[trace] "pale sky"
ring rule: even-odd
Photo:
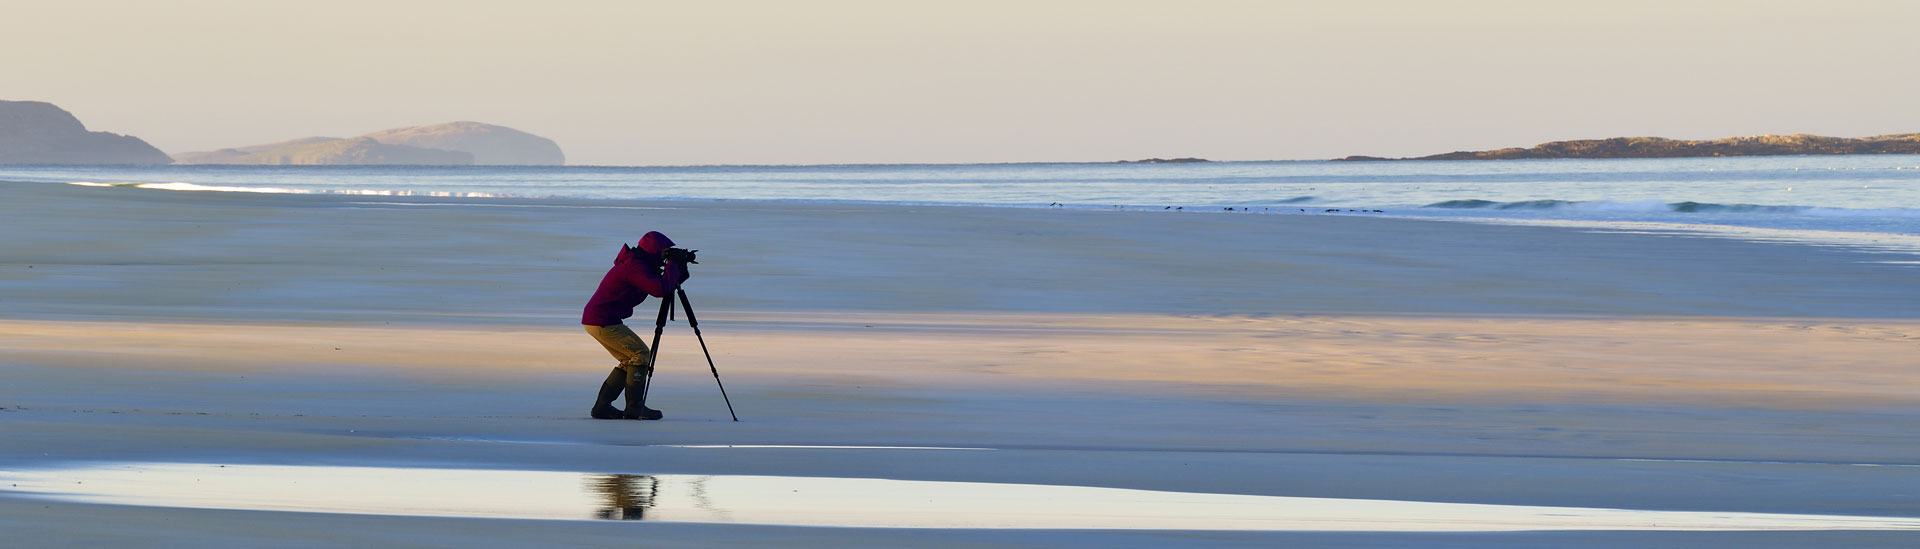
[[[1920,132],[1920,1],[1322,1],[698,1],[178,1],[0,0],[0,99],[50,101],[74,113],[93,130],[136,135],[169,153],[249,145],[315,135],[346,137],[392,127],[469,120],[505,125],[555,139],[574,164],[636,165],[1086,161],[1192,156],[1226,160],[1313,159],[1359,154],[1401,156],[1538,144],[1550,140],[1644,135],[1696,139],[1769,133],[1850,136]]]

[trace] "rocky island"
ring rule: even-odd
[[[182,164],[330,165],[559,165],[565,162],[564,152],[552,140],[511,128],[477,122],[461,121],[442,124],[388,129],[352,138],[312,137],[262,145],[176,154],[172,160]]]
[[[1624,137],[1590,140],[1555,141],[1528,148],[1509,148],[1485,151],[1463,151],[1412,158],[1387,158],[1367,156],[1351,156],[1336,160],[1343,161],[1560,159],[1665,158],[1739,156],[1889,154],[1920,154],[1920,132],[1857,138],[1830,137],[1802,134],[1734,137],[1712,140],[1679,140],[1654,137]]]
[[[1119,161],[1116,163],[1149,163],[1153,164],[1164,163],[1200,163],[1211,162],[1210,160],[1201,158],[1185,157],[1164,159],[1158,157],[1132,161],[1126,160]]]
[[[89,130],[72,114],[50,103],[34,101],[0,101],[0,164],[167,164],[172,160],[164,153],[137,137]]]

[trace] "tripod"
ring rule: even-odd
[[[648,363],[641,385],[641,397],[640,402],[644,403],[654,369],[654,363],[658,360],[659,347],[665,324],[672,314],[676,295],[687,316],[689,324],[693,329],[709,364],[710,369],[726,404],[734,422],[739,421],[730,403],[706,345],[693,310],[684,290],[675,286],[663,299],[656,321],[653,334],[652,356]]]

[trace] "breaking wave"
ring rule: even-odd
[[[72,185],[95,187],[124,187],[163,190],[184,191],[237,192],[244,192],[274,194],[306,194],[310,191],[284,188],[255,187],[213,186],[182,182],[155,183],[149,182],[115,182],[105,183],[82,181],[69,182]]]
[[[1451,200],[1427,204],[1423,208],[1469,210],[1521,210],[1635,213],[1728,214],[1766,214],[1844,217],[1856,216],[1877,217],[1920,217],[1920,210],[1908,209],[1857,209],[1794,205],[1730,204],[1691,201],[1675,202],[1621,202],[1599,201],[1537,200],[1504,202],[1472,199],[1468,200]]]
[[[508,198],[514,196],[494,193],[443,191],[426,191],[359,189],[301,189],[270,187],[249,187],[206,185],[183,182],[156,183],[152,182],[106,182],[74,181],[70,185],[94,187],[119,187],[177,191],[257,193],[264,194],[309,194],[367,196],[408,196],[466,198]]]
[[[1467,209],[1478,209],[1485,208],[1501,210],[1526,209],[1553,209],[1578,204],[1577,202],[1554,200],[1538,200],[1507,202],[1501,202],[1473,199],[1471,200],[1452,200],[1430,204],[1423,207],[1436,208]]]

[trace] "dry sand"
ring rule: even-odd
[[[1920,354],[1920,271],[1847,250],[1698,238],[1372,218],[729,203],[487,201],[226,194],[0,184],[0,399],[0,471],[113,461],[393,466],[595,472],[813,476],[1072,485],[1233,494],[1634,509],[1920,517]],[[1916,532],[1648,532],[1384,533],[878,529],[467,519],[148,507],[47,500],[0,490],[0,525],[22,545],[629,545],[1378,545],[1913,545]],[[704,252],[689,288],[741,423],[732,423],[685,323],[670,325],[653,398],[669,419],[659,422],[588,421],[583,411],[610,361],[575,325],[574,314],[618,245],[654,228]],[[990,451],[673,447],[678,444],[989,447]]]

